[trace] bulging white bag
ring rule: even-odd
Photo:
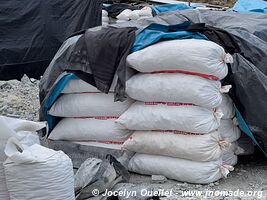
[[[69,94],[70,93],[100,93],[100,91],[95,87],[84,81],[80,79],[71,79],[73,80],[69,80],[67,84],[65,86],[61,93]],[[118,77],[115,74],[115,76],[109,91],[112,92],[114,92]]]
[[[17,139],[13,138],[10,138],[6,147],[5,152],[8,157],[4,164],[7,185],[11,200],[40,200],[55,199],[74,200],[74,177],[72,163],[69,157],[61,151],[56,151],[44,147],[37,144],[27,147],[20,145]]]
[[[50,115],[62,117],[84,117],[105,116],[113,116],[118,117],[130,106],[133,101],[128,99],[123,102],[114,102],[114,94],[94,93],[83,93],[79,94],[65,94],[60,97],[53,105],[49,112]]]
[[[237,155],[235,155],[235,152],[231,149],[225,149],[224,151],[223,149],[223,154],[222,158],[223,164],[226,164],[231,166],[235,166],[237,164],[238,160]]]
[[[98,118],[64,118],[60,121],[49,135],[49,139],[56,140],[69,140],[74,141],[91,140],[102,141],[100,140],[111,141],[125,141],[132,131],[127,130],[123,127],[115,122],[116,118],[112,117],[100,117]]]
[[[108,17],[108,12],[106,10],[102,10],[102,17]]]
[[[223,48],[217,44],[211,41],[195,39],[186,39],[182,40],[173,40],[160,42],[133,53],[127,57],[127,61],[130,66],[140,72],[179,72],[186,73],[203,76],[203,77],[212,79],[217,80],[223,79],[227,75],[228,71],[227,64],[233,62],[233,58],[230,54],[226,54]]]
[[[228,92],[231,86],[226,86],[222,87],[220,81],[216,81],[205,79],[201,77],[197,76],[178,73],[166,73],[158,74],[140,73],[130,78],[126,83],[126,92],[128,96],[136,100],[146,102],[169,102],[190,103],[201,106],[209,108],[215,108],[219,106],[222,101],[222,97],[221,93]]]
[[[218,108],[222,111],[223,115],[222,119],[232,119],[235,115],[235,108],[232,100],[228,94],[222,94],[222,101]]]
[[[127,21],[130,20],[129,16],[132,11],[133,10],[127,9],[124,10],[118,15],[115,17],[119,20],[123,20]]]
[[[180,158],[197,161],[207,161],[218,160],[222,156],[222,152],[223,146],[220,145],[220,137],[218,132],[214,132],[209,134],[193,134],[175,131],[135,131],[125,142],[122,147],[130,151],[141,153],[174,157]]]
[[[239,146],[238,148],[237,142],[234,142],[230,143],[230,144],[229,148],[227,148],[223,149],[223,154],[222,158],[223,164],[225,164],[233,166],[237,164],[238,160],[238,159],[237,155],[241,152],[243,152],[243,148],[242,150]]]
[[[9,200],[9,194],[7,189],[3,163],[6,159],[6,156],[4,152],[5,147],[7,142],[9,138],[14,137],[15,137],[24,145],[31,145],[37,143],[39,143],[39,138],[36,133],[36,131],[46,127],[46,123],[42,122],[35,122],[19,119],[12,118],[8,117],[0,116],[0,199],[7,200]]]
[[[223,139],[231,143],[239,139],[241,135],[241,132],[238,126],[237,127],[237,123],[236,119],[232,120],[233,119],[222,119],[219,127],[218,130],[222,139]]]
[[[215,110],[197,106],[190,104],[168,103],[154,103],[134,102],[130,108],[119,117],[116,121],[124,126],[128,129],[133,130],[177,130],[186,132],[197,133],[208,133],[212,132],[218,128],[220,124],[220,119],[222,114],[219,110]]]
[[[132,158],[129,163],[128,167],[130,171],[135,172],[140,174],[151,175],[162,175],[168,178],[183,182],[195,183],[200,184],[207,184],[218,180],[223,177],[226,177],[230,170],[233,170],[233,166],[223,165],[221,159],[216,161],[205,162],[201,162],[193,161],[182,159],[163,156],[144,154],[140,154],[136,153]]]

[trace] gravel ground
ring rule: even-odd
[[[267,162],[262,160],[254,160],[243,158],[241,163],[236,166],[234,172],[230,173],[227,179],[224,179],[208,185],[201,185],[182,183],[169,180],[163,184],[151,184],[151,177],[132,174],[131,179],[131,183],[148,184],[157,189],[163,189],[166,191],[171,191],[176,194],[169,197],[164,197],[160,199],[206,199],[204,195],[197,197],[182,197],[182,191],[186,191],[191,190],[196,191],[237,191],[237,190],[246,192],[249,191],[255,191],[259,193],[252,197],[216,197],[216,193],[211,197],[206,198],[209,199],[267,199]],[[39,82],[38,80],[30,79],[25,76],[21,82],[15,80],[7,81],[0,81],[0,115],[21,118],[36,121],[38,121],[39,100],[38,97],[38,86]],[[258,198],[262,192],[262,198]]]

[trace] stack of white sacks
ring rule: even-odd
[[[109,95],[102,93],[93,86],[79,79],[70,80],[62,92],[62,94],[49,111],[50,115],[64,118],[56,125],[56,126],[49,135],[49,139],[54,140],[61,140],[73,142],[84,145],[104,147],[115,149],[120,149],[123,143],[131,133],[131,131],[126,129],[119,124],[115,123],[115,121],[123,112],[129,108],[133,101],[129,99],[123,102],[114,102],[114,90],[116,83],[116,78],[115,78],[111,87]]]
[[[203,184],[213,182],[227,175],[237,162],[236,152],[236,145],[231,144],[240,137],[240,131],[232,119],[235,113],[233,102],[226,93],[232,86],[222,86],[220,81],[228,74],[227,64],[232,62],[232,56],[225,53],[224,49],[215,43],[205,40],[187,39],[185,40],[175,40],[160,42],[129,55],[126,60],[132,68],[140,72],[130,78],[126,84],[127,95],[136,101],[127,111],[122,114],[116,122],[134,132],[123,145],[123,148],[136,153],[130,161],[129,170],[137,173],[149,175],[157,174],[180,181]]]

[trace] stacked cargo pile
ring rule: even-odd
[[[111,87],[111,92],[107,94],[102,93],[93,86],[79,79],[74,79],[69,81],[62,92],[62,94],[49,110],[49,115],[60,117],[62,118],[50,134],[48,139],[55,140],[62,140],[74,142],[79,144],[112,148],[116,149],[120,149],[122,144],[127,138],[131,132],[131,131],[124,129],[120,125],[115,123],[115,120],[131,105],[132,101],[129,99],[123,102],[114,102],[114,92],[115,80]]]
[[[115,121],[134,132],[123,145],[124,148],[136,153],[129,163],[129,170],[137,173],[150,175],[157,174],[181,181],[204,184],[212,182],[226,176],[236,163],[236,156],[232,153],[235,149],[234,145],[230,145],[239,137],[240,132],[231,120],[234,115],[234,108],[230,99],[224,93],[228,92],[231,86],[222,86],[220,80],[226,77],[228,72],[227,63],[233,62],[231,55],[225,53],[222,47],[210,41],[192,39],[163,41],[133,53],[127,57],[127,62],[131,67],[139,72],[128,80],[126,84],[126,94],[137,101]]]

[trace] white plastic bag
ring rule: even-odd
[[[8,157],[4,164],[7,185],[11,200],[42,200],[55,199],[74,200],[74,177],[72,163],[69,157],[61,151],[55,151],[36,144],[29,147],[24,147],[14,138],[10,138],[6,147],[5,152]]]
[[[235,108],[232,100],[228,94],[222,94],[222,101],[220,105],[219,104],[219,109],[221,110],[224,115],[223,115],[222,119],[232,119],[235,115]]]
[[[182,159],[163,156],[144,154],[140,154],[136,153],[132,158],[129,163],[128,167],[130,171],[142,174],[149,175],[162,175],[168,178],[183,182],[195,183],[200,184],[207,184],[218,180],[223,177],[226,177],[230,170],[233,170],[233,166],[223,165],[221,159],[216,161],[205,162],[201,162],[193,161]]]
[[[180,158],[197,161],[207,161],[218,160],[222,156],[222,152],[223,146],[220,145],[220,137],[218,132],[214,132],[209,134],[198,135],[198,134],[187,133],[175,131],[135,131],[125,142],[122,147],[130,151],[141,153],[174,157]]]
[[[100,91],[95,87],[84,81],[80,79],[71,79],[73,80],[69,80],[67,84],[65,86],[61,93],[69,94],[70,93],[100,93]],[[115,75],[114,79],[111,86],[110,87],[110,92],[114,92],[118,77]]]
[[[116,121],[124,126],[128,129],[133,130],[175,130],[194,133],[208,133],[212,132],[218,128],[220,124],[220,119],[222,115],[220,111],[192,105],[192,104],[166,103],[154,103],[134,102],[130,108],[119,117]]]
[[[226,54],[223,48],[217,44],[213,42],[205,40],[193,39],[185,39],[183,40],[173,40],[160,42],[133,53],[127,57],[127,61],[130,66],[140,72],[179,72],[190,73],[195,75],[199,75],[211,79],[218,80],[222,79],[226,76],[228,72],[227,63],[233,62],[233,58],[230,54]]]
[[[12,118],[8,117],[0,116],[0,199],[7,200],[9,200],[9,196],[6,184],[3,163],[6,159],[6,156],[4,152],[5,147],[7,142],[9,138],[14,137],[15,137],[24,145],[31,145],[37,143],[39,143],[39,137],[37,136],[36,131],[41,129],[45,127],[47,123],[41,122],[35,122]]]
[[[49,135],[49,139],[56,140],[70,140],[74,141],[91,140],[102,141],[100,140],[111,141],[125,141],[129,135],[130,135],[131,131],[125,129],[114,121],[116,118],[103,117],[101,118],[65,118],[60,121]]]
[[[209,108],[215,108],[219,106],[222,101],[222,97],[221,93],[228,92],[231,87],[232,86],[222,87],[220,81],[215,81],[202,78],[202,77],[184,74],[179,73],[165,74],[167,73],[157,74],[140,73],[130,78],[126,83],[126,92],[128,96],[134,99],[139,101],[150,102],[167,102],[190,103]]]
[[[219,127],[218,130],[222,139],[223,139],[231,143],[239,139],[241,135],[241,132],[238,126],[237,127],[237,123],[236,119],[232,120],[233,119],[222,119]]]
[[[133,101],[128,99],[123,102],[114,102],[114,94],[110,93],[111,94],[97,93],[83,93],[79,94],[65,94],[60,97],[53,105],[49,112],[50,115],[64,117],[83,117],[106,116],[113,116],[118,117],[130,106]]]

